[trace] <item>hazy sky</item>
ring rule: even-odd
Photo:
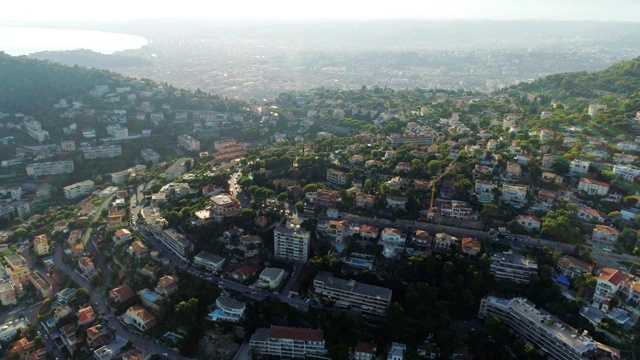
[[[55,21],[78,20],[124,20],[146,18],[181,17],[192,18],[277,18],[284,19],[317,18],[350,19],[412,18],[421,19],[460,19],[479,18],[500,20],[515,19],[584,20],[617,21],[637,21],[640,13],[640,0],[363,0],[322,0],[318,1],[292,0],[139,0],[108,0],[99,2],[83,0],[17,0],[3,2],[0,20],[36,21],[49,20]]]

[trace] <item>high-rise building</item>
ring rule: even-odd
[[[354,307],[359,309],[364,313],[368,313],[378,315],[384,315],[391,302],[392,290],[372,285],[357,282],[354,280],[347,280],[334,277],[328,272],[321,271],[315,277],[313,283],[314,289],[317,294],[329,300],[335,301],[338,306],[346,308]]]
[[[276,258],[287,259],[306,262],[308,260],[310,248],[310,232],[303,229],[300,227],[301,221],[298,219],[292,219],[284,226],[280,226],[274,229],[274,255]]]

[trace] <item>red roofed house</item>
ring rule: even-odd
[[[135,294],[129,285],[125,284],[120,286],[113,289],[109,292],[109,297],[113,302],[118,303],[122,303],[134,297]]]
[[[620,290],[624,287],[627,280],[628,280],[628,276],[619,270],[610,268],[603,268],[599,274],[596,287],[593,298],[595,302],[600,303],[611,298]]]
[[[95,275],[96,275],[96,270],[93,262],[91,258],[84,256],[86,257],[81,257],[78,262],[78,265],[79,269],[84,276],[84,277],[89,278]]]
[[[171,275],[166,275],[159,279],[156,288],[156,292],[167,297],[175,293],[178,289],[178,277]]]
[[[241,267],[233,271],[232,276],[234,279],[243,281],[248,279],[256,275],[260,268],[256,265],[247,265],[242,267]]]
[[[396,165],[395,170],[400,171],[404,170],[405,171],[411,171],[413,166],[412,165],[411,163],[407,162],[400,162]]]
[[[593,209],[584,209],[580,208],[577,215],[580,219],[587,221],[593,221],[601,223],[604,223],[605,219],[607,218],[605,214],[597,210]]]
[[[612,227],[607,226],[603,225],[596,225],[592,233],[591,241],[594,243],[600,244],[605,246],[609,246],[613,245],[617,241],[620,231]]]
[[[359,233],[360,236],[365,239],[375,239],[378,237],[379,231],[378,227],[365,224],[364,224],[360,226]]]
[[[355,347],[354,352],[354,360],[372,360],[376,357],[377,348],[375,344],[366,342],[358,341]]]
[[[367,208],[367,209],[373,207],[375,203],[375,195],[370,195],[362,193],[357,193],[355,197],[355,203],[356,207]]]
[[[93,308],[89,305],[89,306],[80,309],[77,314],[78,320],[78,325],[81,326],[89,324],[93,322],[96,318]]]
[[[202,192],[204,197],[207,197],[215,195],[222,193],[223,189],[221,186],[215,185],[208,185],[202,188]]]
[[[577,189],[583,193],[588,195],[599,196],[606,196],[609,190],[610,186],[608,183],[594,180],[582,177],[580,180]]]
[[[304,358],[309,355],[325,355],[327,352],[325,345],[324,334],[321,329],[309,329],[278,326],[273,326],[270,328],[259,328],[252,336],[250,342],[251,349],[256,353],[263,355],[282,356],[289,358]]]
[[[557,265],[558,270],[562,273],[568,278],[572,279],[581,276],[586,273],[592,273],[594,269],[594,265],[588,263],[578,259],[568,256],[564,256],[558,260]]]
[[[480,253],[481,249],[481,243],[478,239],[470,237],[464,237],[461,242],[462,246],[461,247],[462,253],[468,255],[472,256],[476,256]]]
[[[70,232],[68,238],[68,244],[73,244],[81,240],[82,233],[81,230],[75,229],[71,231]]]
[[[416,231],[413,237],[413,240],[416,246],[423,248],[432,248],[434,243],[433,239],[429,234],[427,231],[421,230],[416,230]]]
[[[541,227],[541,220],[535,216],[531,215],[518,215],[516,218],[516,222],[526,229],[528,231],[539,231]]]
[[[111,337],[107,328],[107,327],[100,325],[96,325],[91,327],[86,330],[87,340],[90,346],[94,347],[98,347],[103,346],[111,342]]]
[[[114,243],[117,245],[121,244],[132,239],[132,235],[130,231],[126,229],[120,229],[115,232],[115,233],[112,239],[113,239]]]
[[[35,341],[29,341],[25,336],[14,343],[9,354],[17,354],[20,359],[23,359],[35,349]],[[6,358],[12,358],[11,356]]]
[[[153,315],[147,310],[140,306],[136,305],[129,308],[123,317],[125,323],[133,326],[139,330],[144,332],[149,329],[155,325],[155,319]]]

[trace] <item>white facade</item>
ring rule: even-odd
[[[276,258],[287,259],[306,262],[308,260],[310,248],[310,233],[304,229],[301,228],[299,223],[295,222],[288,222],[286,226],[279,226],[274,231],[274,255]]]
[[[81,182],[80,182],[69,185],[63,188],[65,198],[72,199],[90,194],[96,184],[90,180],[86,180]]]
[[[73,173],[74,169],[74,165],[72,161],[59,161],[57,162],[52,162],[34,163],[26,165],[26,172],[28,176],[54,175],[58,174],[69,173]]]
[[[610,186],[608,183],[598,181],[586,178],[581,178],[578,185],[578,190],[588,195],[597,196],[606,196],[609,190]]]
[[[200,151],[200,141],[186,134],[183,134],[178,136],[178,144],[184,148],[189,151],[195,152],[196,151]]]
[[[122,155],[122,150],[120,145],[107,145],[105,146],[100,146],[89,148],[83,149],[84,159],[91,159],[110,158],[117,157]]]
[[[476,180],[475,185],[474,191],[478,198],[478,201],[482,203],[491,203],[494,201],[494,197],[493,190],[494,186],[490,180]]]
[[[246,309],[246,304],[227,296],[221,296],[216,299],[216,308],[208,315],[207,319],[214,322],[223,321],[234,322],[238,322],[244,318],[244,314]]]
[[[25,117],[24,123],[25,129],[29,136],[41,143],[45,140],[49,138],[49,134],[48,131],[42,130],[40,122],[33,119],[26,119]]]
[[[404,248],[406,239],[401,230],[392,228],[384,228],[380,237],[379,244],[383,245],[383,255],[387,258],[392,258],[403,252],[404,252]]]
[[[625,180],[632,181],[637,177],[640,176],[640,169],[636,167],[632,166],[614,165],[613,170],[612,170],[614,174],[623,177]]]
[[[518,208],[527,203],[526,202],[527,189],[524,186],[512,185],[504,184],[502,188],[502,201],[509,203]]]
[[[589,169],[590,163],[589,161],[585,161],[578,159],[574,159],[574,160],[570,162],[570,166],[569,170],[570,174],[575,175],[580,175],[585,174],[587,173]]]

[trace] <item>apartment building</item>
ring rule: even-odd
[[[167,181],[172,181],[176,179],[187,172],[188,168],[188,164],[189,162],[192,166],[195,161],[191,158],[178,158],[165,172]]]
[[[93,159],[112,158],[117,157],[122,155],[121,145],[103,145],[105,146],[100,146],[88,148],[83,149],[83,155],[85,160]]]
[[[221,270],[224,264],[226,259],[222,257],[205,251],[201,251],[200,253],[193,258],[193,262],[194,266],[203,268],[208,271],[213,273],[217,272]]]
[[[56,175],[57,174],[73,173],[74,169],[73,161],[64,160],[66,161],[34,163],[26,165],[26,172],[28,176]]]
[[[328,169],[326,174],[328,182],[339,185],[345,185],[346,183],[346,172],[335,169]]]
[[[531,275],[537,275],[538,269],[537,263],[518,254],[513,254],[511,251],[492,255],[491,259],[490,272],[496,280],[502,280],[525,284],[529,283]]]
[[[589,169],[590,163],[589,161],[584,161],[579,159],[575,159],[570,162],[570,166],[569,171],[571,175],[582,175],[587,173]]]
[[[591,179],[582,177],[579,181],[577,190],[582,192],[584,194],[594,196],[606,196],[610,188],[610,184],[605,182],[598,181]]]
[[[192,242],[183,234],[178,232],[171,228],[170,228],[162,231],[162,232],[158,237],[162,244],[184,262],[186,262],[193,248]]]
[[[38,271],[31,272],[29,279],[30,283],[33,285],[43,299],[49,298],[49,297],[53,296],[52,288],[50,284],[42,277]]]
[[[477,196],[479,202],[484,203],[492,203],[494,200],[493,188],[494,188],[492,181],[488,180],[476,180],[475,183],[474,192]]]
[[[189,151],[194,152],[199,152],[200,150],[200,141],[186,134],[185,134],[177,136],[178,145],[184,148]]]
[[[527,193],[527,189],[525,186],[504,184],[502,187],[502,201],[510,204],[517,208],[522,207],[527,202],[526,197]]]
[[[553,358],[561,360],[570,360],[594,358],[598,358],[599,347],[607,350],[607,346],[599,346],[585,331],[581,333],[577,330],[562,322],[549,313],[541,309],[536,309],[533,303],[524,298],[503,299],[492,296],[488,296],[482,299],[478,316],[483,319],[494,316],[504,321],[511,329],[528,342],[543,350]]]
[[[394,146],[398,146],[404,144],[405,142],[409,142],[413,144],[420,145],[427,145],[431,144],[435,141],[436,137],[435,132],[424,132],[419,135],[401,135],[387,136],[387,140],[391,141]]]
[[[9,254],[4,257],[7,267],[5,267],[5,271],[9,276],[12,282],[15,283],[26,284],[29,280],[29,276],[31,272],[27,262],[22,255],[15,254]]]
[[[322,297],[335,302],[341,307],[346,308],[354,307],[359,309],[364,313],[368,313],[376,315],[383,316],[390,304],[392,296],[392,290],[372,285],[357,282],[354,280],[346,280],[333,277],[331,273],[321,271],[315,277],[313,283],[315,293]]]
[[[591,242],[595,244],[599,244],[608,247],[614,245],[618,238],[620,234],[619,230],[612,227],[607,226],[603,225],[596,225],[592,233]]]
[[[49,254],[51,250],[49,245],[49,241],[45,233],[41,235],[35,236],[33,242],[33,248],[37,255],[40,256],[48,255]]]
[[[277,258],[306,262],[309,256],[311,240],[310,239],[310,232],[300,227],[301,221],[298,219],[292,219],[284,226],[279,226],[274,229],[274,256]]]
[[[620,176],[626,180],[629,181],[633,181],[636,177],[640,176],[640,168],[635,167],[630,165],[614,165],[613,170],[612,169],[613,174]]]
[[[150,148],[146,148],[148,149],[142,149],[140,152],[141,158],[146,161],[149,161],[155,164],[159,163],[161,158],[160,154],[158,153],[154,150]]]
[[[71,140],[66,140],[68,141],[63,141],[61,142],[61,146],[63,151],[75,151],[76,147],[75,145],[75,141]]]
[[[24,126],[26,131],[29,136],[41,143],[49,137],[48,131],[42,130],[41,123],[33,119],[29,118],[25,118],[24,122]]]
[[[0,304],[3,306],[9,306],[17,304],[16,292],[13,285],[10,281],[5,281],[0,283]]]
[[[241,213],[242,209],[241,203],[236,198],[231,195],[227,194],[218,194],[210,198],[211,210],[211,214],[214,221],[220,222],[229,217],[237,216]]]
[[[69,185],[63,188],[64,196],[68,199],[72,199],[83,196],[89,195],[93,189],[95,185],[94,181],[88,180],[83,181]]]
[[[570,256],[564,256],[558,260],[557,265],[557,269],[567,277],[567,278],[572,279],[582,276],[587,273],[593,273],[594,265],[588,263]]]
[[[250,340],[250,346],[253,352],[265,356],[276,356],[282,358],[305,358],[308,356],[323,356],[327,354],[327,350],[325,345],[324,334],[321,329],[309,329],[278,326],[273,326],[270,328],[258,328],[252,336]]]

